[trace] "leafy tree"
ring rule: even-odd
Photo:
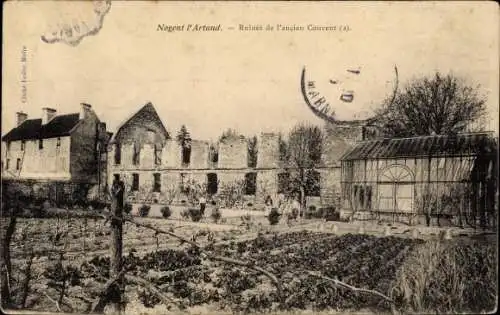
[[[182,150],[182,161],[184,164],[188,164],[190,160],[191,146],[191,142],[192,140],[190,134],[185,125],[182,125],[176,137],[177,143],[181,146]]]
[[[189,147],[191,143],[191,136],[185,125],[182,125],[176,137],[177,143],[182,147]]]
[[[257,166],[257,156],[258,152],[257,143],[257,136],[253,136],[247,140],[248,148],[248,166],[253,168]]]
[[[296,192],[300,195],[301,213],[305,208],[305,200],[306,192],[310,192],[318,187],[311,187],[315,181],[314,182],[316,172],[313,170],[320,164],[323,146],[324,136],[322,129],[318,126],[303,124],[299,124],[292,129],[289,136],[288,146],[289,156],[289,167],[294,170],[291,175],[291,185],[299,191]]]
[[[452,134],[465,131],[473,124],[478,124],[485,115],[485,97],[481,95],[477,87],[469,86],[465,80],[450,74],[443,76],[438,72],[432,77],[423,77],[409,82],[401,92],[397,93],[386,102],[379,111],[381,124],[387,136],[401,137],[440,134]]]

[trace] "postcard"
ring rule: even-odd
[[[245,1],[6,1],[3,5],[1,200],[1,304],[3,313],[237,314],[428,313],[490,313],[497,308],[498,127],[499,123],[499,10],[495,2]]]

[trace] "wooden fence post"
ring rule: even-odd
[[[117,282],[117,289],[112,291],[111,301],[112,311],[119,314],[124,310],[123,307],[124,279],[122,271],[123,232],[123,220],[124,191],[125,187],[124,184],[120,179],[115,179],[112,188],[112,192],[111,196],[112,200],[111,205],[111,211],[114,216],[111,220],[111,228],[112,240],[110,266],[110,278],[113,279],[118,277]]]

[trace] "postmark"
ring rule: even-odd
[[[335,71],[326,77],[322,75],[315,76],[307,71],[305,65],[302,70],[300,83],[302,95],[306,104],[313,113],[318,117],[326,121],[336,124],[368,123],[376,120],[377,114],[374,109],[369,107],[366,101],[370,89],[364,89],[369,85],[376,85],[377,82],[363,79],[363,67],[357,66],[352,66],[340,67]],[[394,100],[397,92],[399,83],[397,66],[394,66],[394,72],[391,80],[387,80],[384,85],[387,95],[384,97],[391,96],[388,98]]]
[[[52,25],[47,32],[41,35],[41,40],[47,44],[60,43],[64,43],[71,46],[77,46],[86,36],[93,36],[99,33],[103,26],[105,16],[110,11],[111,5],[111,0],[99,0],[97,1],[77,3],[78,9],[73,2],[71,5],[61,3],[62,7],[59,7],[59,14],[60,18],[56,21],[51,21]],[[65,4],[69,6],[64,7]]]

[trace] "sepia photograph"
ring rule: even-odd
[[[15,0],[3,2],[2,45],[0,267],[0,307],[3,314],[227,314],[320,315],[333,314],[495,314],[498,306],[498,158],[500,75],[500,10],[495,1],[233,1]]]

